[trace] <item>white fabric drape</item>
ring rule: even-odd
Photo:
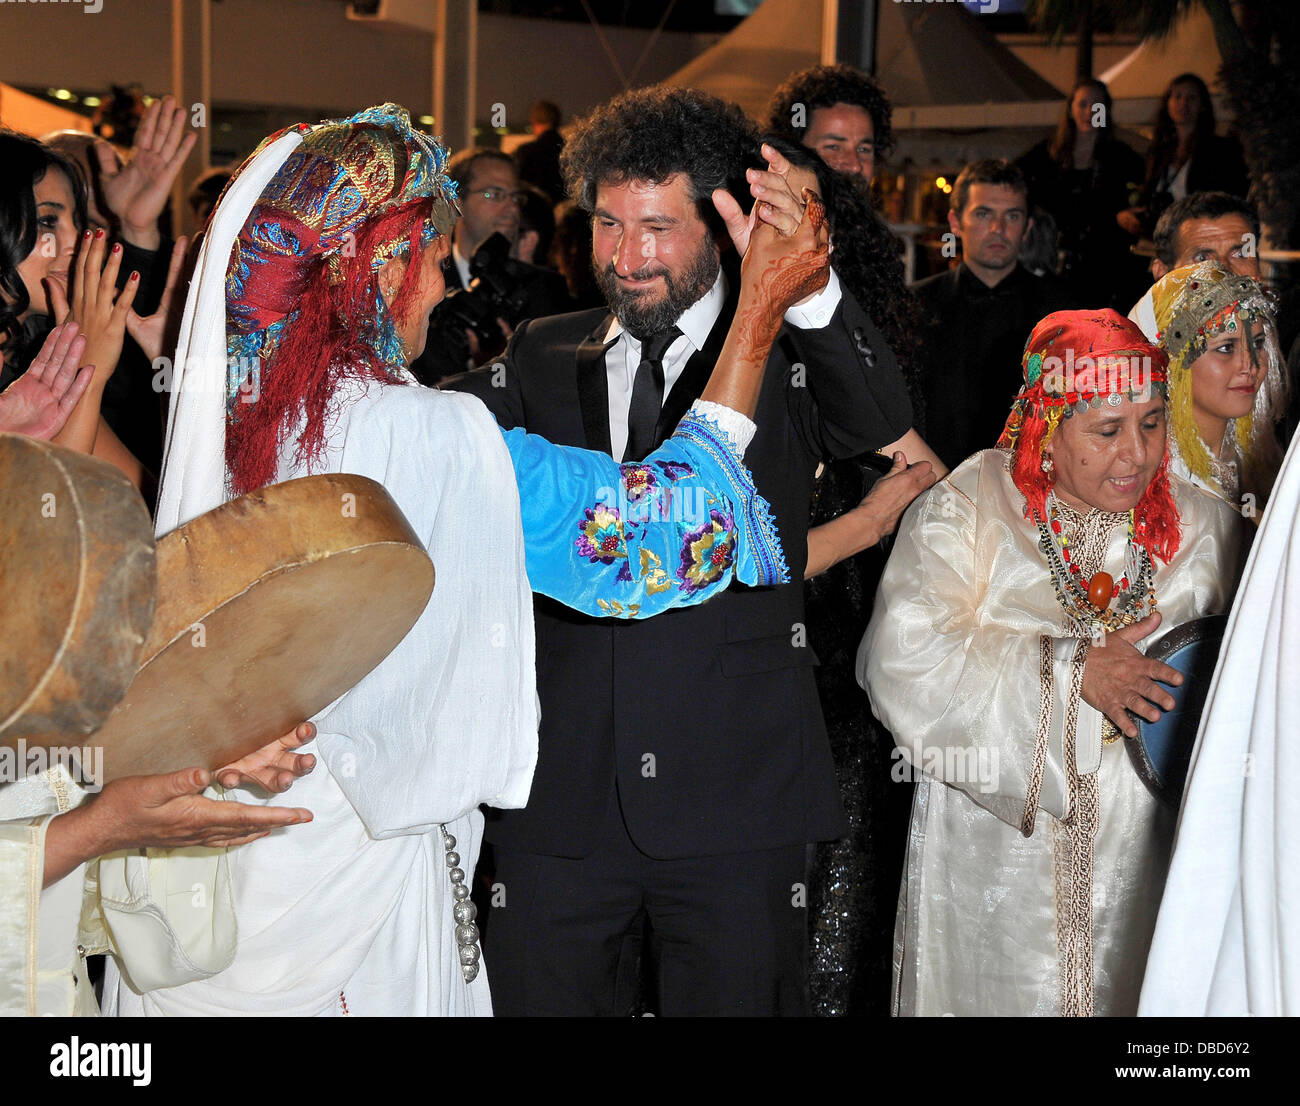
[[[1300,683],[1291,672],[1300,650],[1300,547],[1295,530],[1300,501],[1300,461],[1294,439],[1251,551],[1233,609],[1200,728],[1179,819],[1173,859],[1143,985],[1139,1014],[1187,1016],[1300,1015]]]

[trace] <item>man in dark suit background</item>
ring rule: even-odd
[[[520,302],[510,317],[497,317],[497,333],[482,341],[456,319],[445,299],[431,317],[430,338],[422,355],[412,364],[412,370],[423,383],[435,384],[501,353],[513,327],[523,320],[565,311],[572,305],[563,278],[558,273],[513,259],[520,228],[520,212],[525,198],[513,158],[498,150],[480,147],[461,151],[448,163],[447,174],[456,183],[462,216],[452,232],[452,249],[442,266],[448,295],[468,289],[472,282],[471,261],[479,247],[491,236],[499,233],[511,244],[511,272],[504,283],[509,289],[521,289]]]
[[[565,142],[558,130],[561,120],[560,108],[551,101],[539,100],[531,107],[529,119],[534,138],[518,147],[514,154],[522,180],[538,187],[547,194],[553,205],[564,199],[563,179],[560,169],[560,157]]]
[[[1028,185],[1021,169],[1002,159],[985,159],[965,166],[955,181],[950,198],[949,224],[952,235],[961,240],[962,260],[955,268],[912,285],[922,311],[917,353],[926,403],[927,436],[948,468],[955,468],[972,453],[995,446],[1012,402],[1022,383],[1020,364],[1024,345],[1036,324],[1049,313],[1079,306],[1067,289],[1054,275],[1035,276],[1019,262],[1025,236],[1031,224]]]
[[[805,870],[808,843],[840,835],[843,819],[802,621],[810,493],[820,458],[919,445],[898,366],[873,324],[833,277],[826,290],[791,311],[770,358],[746,461],[775,514],[793,582],[771,590],[732,589],[714,602],[640,624],[583,618],[542,600],[537,608],[539,694],[542,706],[539,759],[528,805],[522,811],[492,812],[488,825],[500,888],[485,939],[498,1014],[624,1014],[629,992],[629,939],[648,918],[661,1014],[806,1014]],[[738,108],[695,91],[649,90],[621,95],[580,124],[564,151],[570,193],[593,214],[593,267],[610,308],[530,321],[516,331],[503,361],[449,383],[481,397],[504,427],[522,426],[557,442],[604,450],[626,462],[639,460],[670,432],[707,381],[732,318],[735,303],[719,263],[728,233],[742,253],[749,227],[734,197],[749,189],[759,197],[759,216],[779,227],[798,219],[798,193],[775,171],[745,170],[758,152],[757,134]]]

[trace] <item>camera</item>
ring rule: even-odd
[[[480,244],[470,259],[471,280],[468,288],[451,291],[434,312],[434,322],[439,328],[451,324],[474,332],[483,355],[492,356],[505,346],[498,318],[513,326],[522,320],[531,286],[539,277],[538,269],[509,257],[511,243],[505,235],[495,232]]]

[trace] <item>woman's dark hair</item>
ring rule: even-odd
[[[1111,127],[1112,99],[1106,84],[1099,79],[1088,77],[1077,80],[1067,99],[1064,111],[1050,146],[1050,157],[1061,169],[1073,169],[1074,147],[1078,129],[1073,117],[1072,108],[1074,99],[1078,91],[1083,88],[1097,89],[1101,94],[1093,101],[1102,103],[1104,108],[1103,118],[1097,127],[1097,147],[1093,157],[1095,162],[1103,144],[1111,140],[1113,133]]]
[[[74,197],[76,222],[79,227],[85,223],[85,191],[79,169],[61,155],[36,140],[8,130],[0,130],[0,356],[24,369],[51,324],[46,315],[33,315],[20,323],[19,318],[30,306],[30,299],[17,267],[36,249],[38,238],[38,215],[34,195],[35,186],[52,167],[67,176]]]
[[[841,173],[829,167],[814,152],[785,137],[772,134],[764,138],[793,165],[816,172],[819,191],[825,204],[833,241],[832,266],[840,280],[880,330],[894,354],[905,379],[913,408],[914,426],[924,425],[923,392],[918,376],[919,366],[912,349],[919,326],[919,306],[906,285],[899,241],[872,206],[869,185],[856,175]]]
[[[1168,109],[1169,97],[1176,86],[1186,84],[1194,86],[1199,93],[1200,105],[1188,153],[1193,158],[1198,147],[1214,137],[1216,122],[1213,105],[1208,87],[1198,75],[1188,72],[1175,77],[1163,92],[1157,114],[1153,139],[1148,156],[1148,183],[1154,181],[1167,165],[1172,163],[1178,153],[1179,135]]]

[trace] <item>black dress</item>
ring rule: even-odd
[[[906,779],[893,781],[890,770],[897,761],[893,736],[873,715],[865,692],[856,682],[856,658],[888,554],[887,543],[845,560],[805,583],[805,598],[810,640],[820,661],[815,676],[850,832],[843,838],[817,846],[809,880],[810,948],[809,978],[812,1013],[821,1016],[890,1014],[893,932],[914,785]],[[823,524],[857,506],[878,475],[859,459],[829,462],[816,483],[811,526]]]
[[[1121,140],[1098,141],[1092,166],[1085,169],[1062,168],[1051,156],[1049,139],[1033,147],[1018,163],[1029,184],[1032,204],[1049,212],[1056,222],[1060,237],[1061,263],[1059,275],[1077,301],[1099,307],[1110,307],[1124,312],[1149,284],[1143,261],[1130,253],[1132,237],[1118,225],[1116,216],[1135,204],[1146,174],[1143,160]]]

